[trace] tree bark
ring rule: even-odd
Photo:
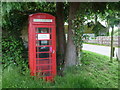
[[[67,44],[65,58],[65,65],[64,69],[66,69],[66,67],[72,66],[76,65],[77,62],[76,57],[77,56],[76,53],[76,45],[75,47],[74,42],[72,38],[73,37],[72,26],[72,21],[75,17],[77,10],[79,9],[80,3],[75,2],[71,2],[70,5],[69,11],[68,22],[69,26],[68,24],[68,33]]]
[[[95,13],[95,24],[97,24],[97,22],[98,18],[97,13]]]
[[[56,5],[56,9],[57,9],[56,13],[57,17],[56,19],[57,27],[57,64],[58,66],[62,64],[63,64],[64,60],[65,49],[66,47],[66,42],[64,28],[64,11],[63,6],[64,8],[64,3],[62,2],[57,2]]]
[[[110,57],[110,61],[113,62],[113,56],[114,52],[113,45],[113,36],[114,30],[114,26],[112,26],[111,39],[111,52]]]

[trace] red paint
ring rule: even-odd
[[[55,17],[49,14],[43,13],[38,13],[36,14],[29,15],[29,26],[28,30],[29,34],[28,35],[29,45],[28,43],[29,47],[29,66],[31,74],[31,76],[38,76],[38,77],[46,79],[48,82],[49,80],[52,81],[56,74],[56,30]],[[36,19],[40,21],[37,22],[33,21]],[[46,22],[45,20],[47,19],[48,21]],[[52,19],[52,23],[51,21]]]

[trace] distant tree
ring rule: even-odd
[[[118,30],[115,30],[113,36],[120,36],[120,29],[116,29]]]

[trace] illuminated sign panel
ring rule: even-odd
[[[33,22],[52,22],[52,19],[33,19]]]

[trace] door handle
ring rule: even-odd
[[[52,53],[55,53],[55,51],[54,49]]]

